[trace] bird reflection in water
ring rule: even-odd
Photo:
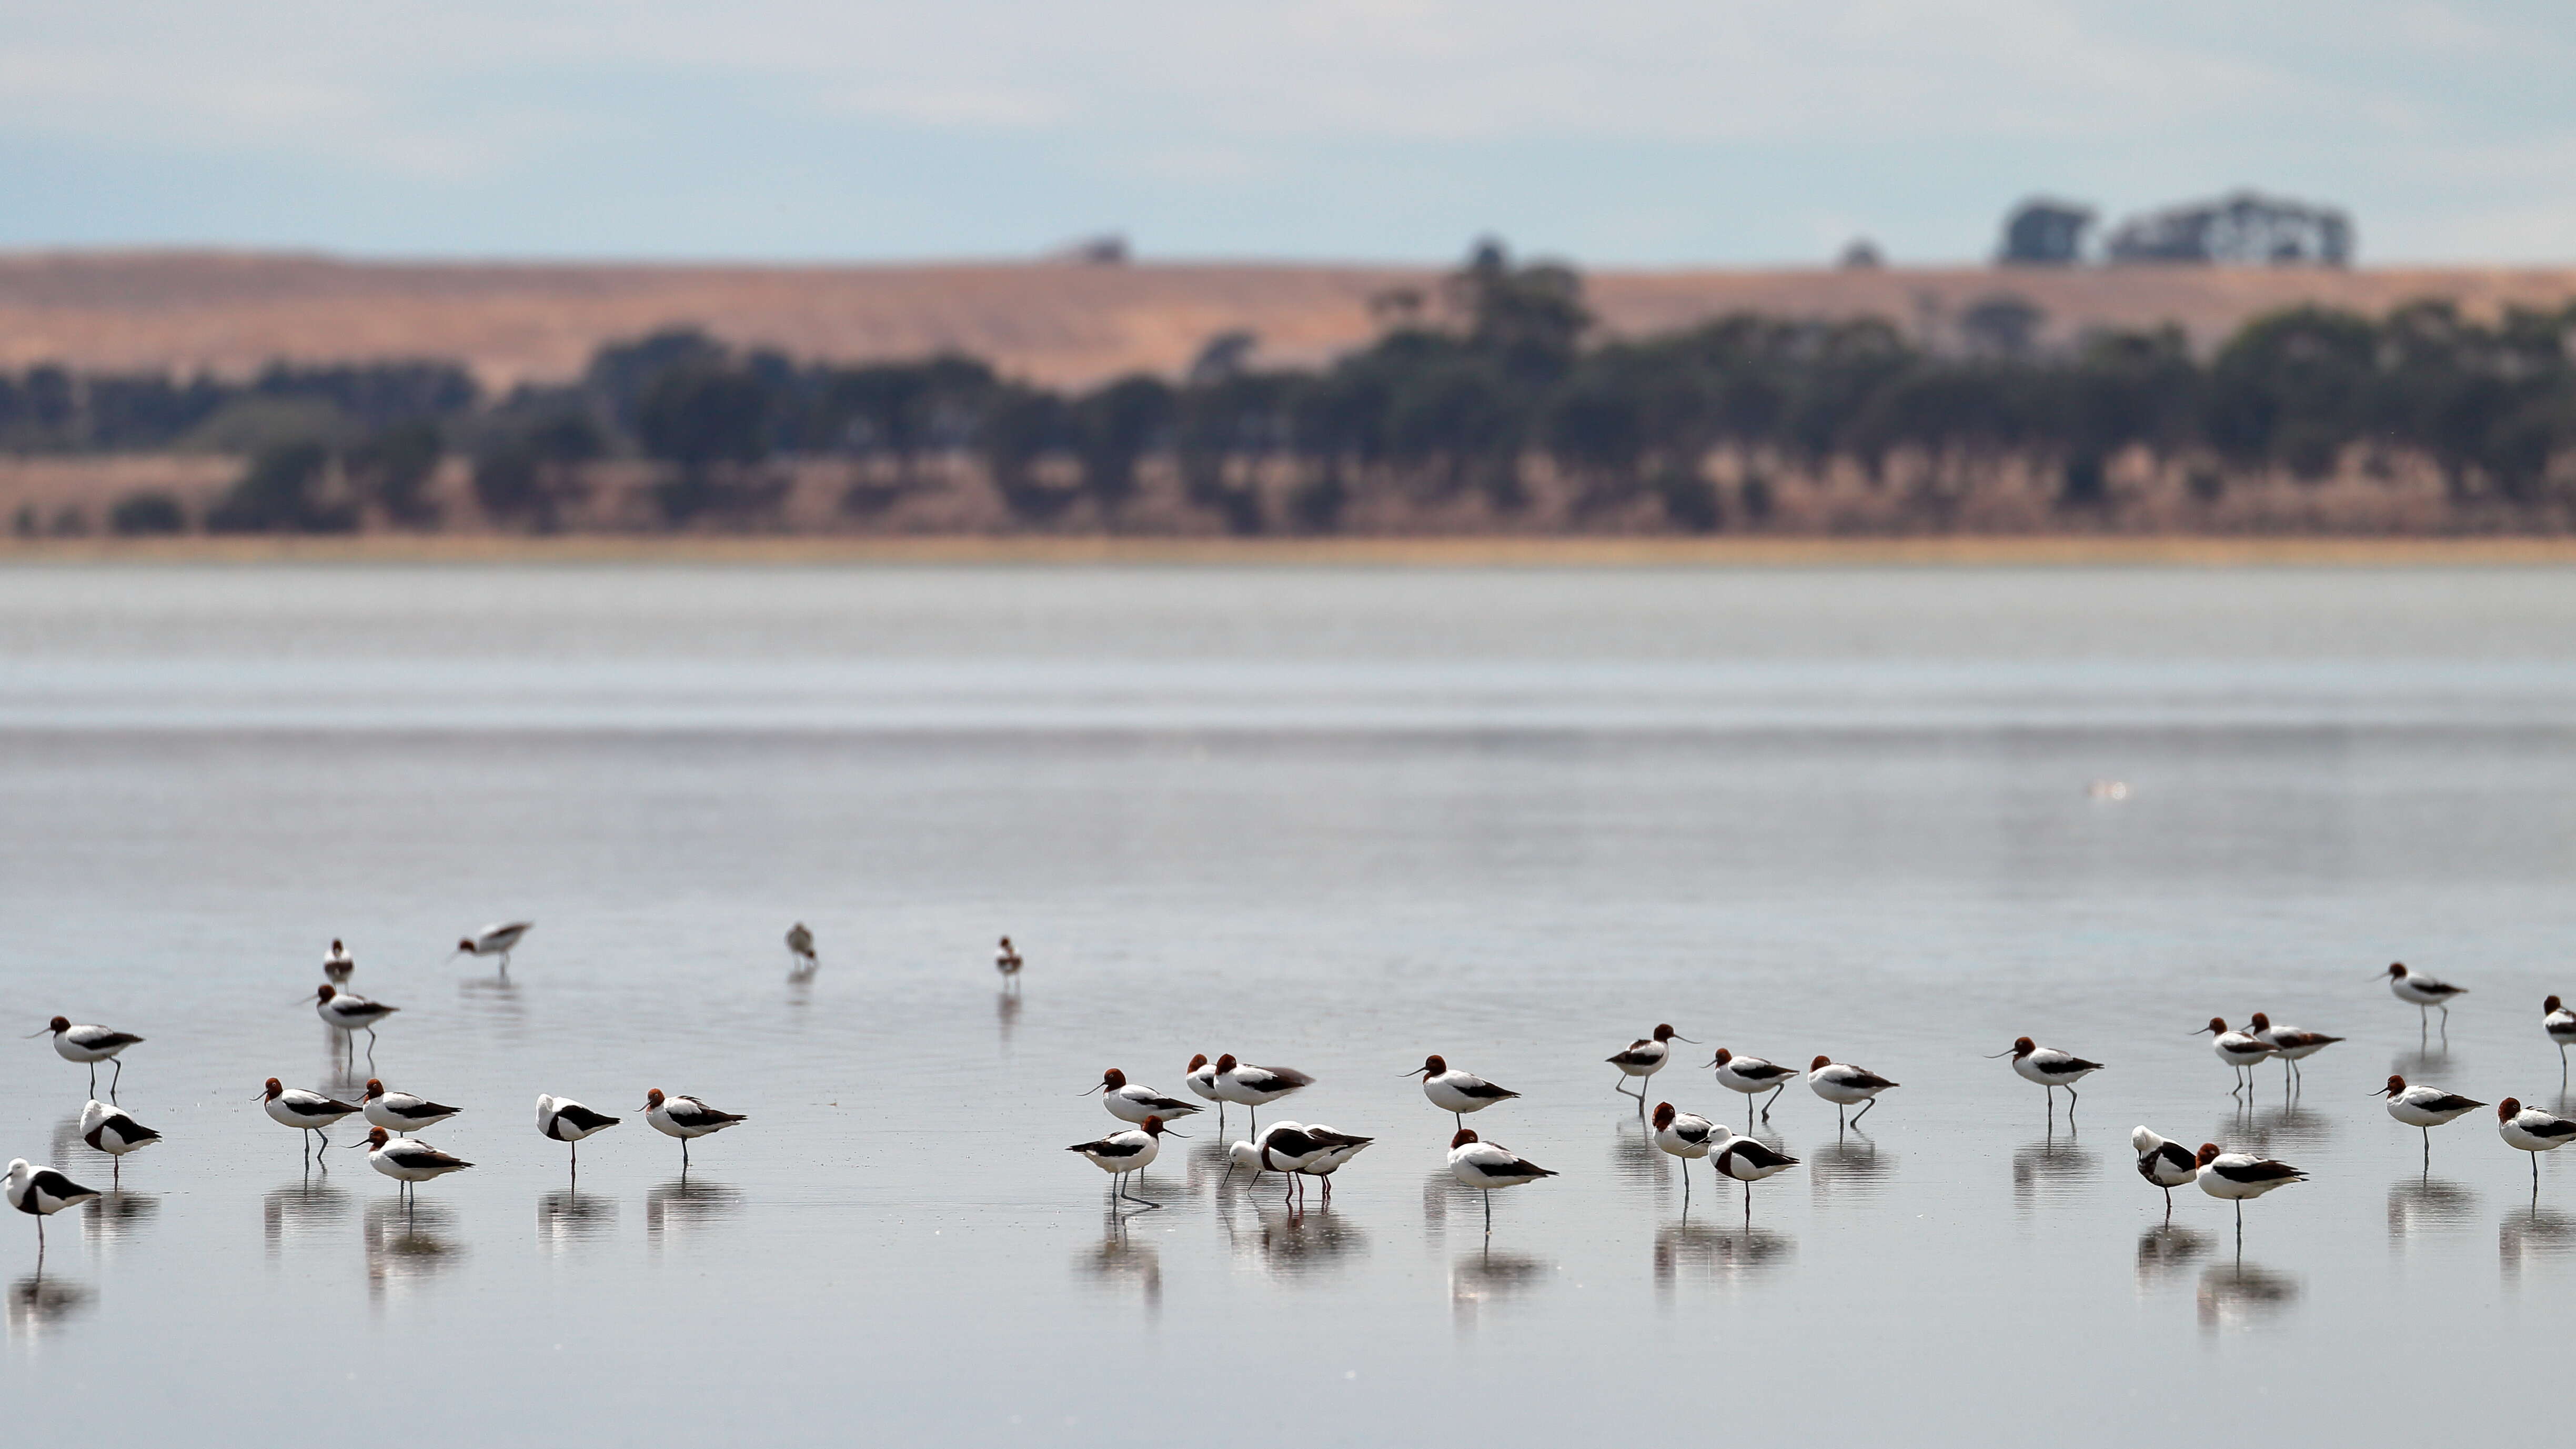
[[[2509,1209],[2498,1221],[2499,1266],[2502,1280],[2509,1285],[2517,1281],[2523,1266],[2576,1255],[2576,1217],[2535,1207]]]
[[[1127,1231],[1123,1222],[1113,1225],[1099,1245],[1079,1251],[1073,1260],[1076,1271],[1104,1289],[1135,1292],[1150,1315],[1160,1311],[1162,1296],[1162,1278],[1157,1240],[1150,1235],[1139,1237]]]
[[[2407,1237],[2424,1232],[2465,1226],[2476,1210],[2479,1198],[2470,1190],[2458,1183],[2419,1174],[2403,1176],[2393,1181],[2387,1193],[2387,1231],[2391,1246],[2403,1246]]]
[[[1365,1232],[1345,1216],[1319,1212],[1291,1213],[1273,1208],[1261,1212],[1254,1241],[1263,1270],[1282,1279],[1311,1279],[1332,1268],[1366,1256],[1368,1245]]]
[[[2142,1232],[2136,1245],[2135,1284],[2138,1291],[2144,1294],[2169,1282],[2188,1270],[2191,1264],[2208,1254],[2213,1244],[2211,1234],[2170,1224],[2160,1224]]]
[[[1228,1173],[1232,1166],[1227,1145],[1211,1132],[1193,1135],[1192,1144],[1182,1164],[1182,1179],[1185,1190],[1192,1195],[1204,1192],[1216,1195],[1238,1192],[1246,1186],[1247,1174],[1239,1170]]]
[[[2207,1331],[2247,1327],[2282,1313],[2301,1296],[2302,1284],[2297,1277],[2249,1263],[2240,1258],[2206,1268],[2199,1279],[2197,1301],[2199,1323]]]
[[[2212,1131],[2209,1139],[2225,1144],[2229,1149],[2265,1154],[2314,1146],[2332,1135],[2332,1125],[2324,1115],[2296,1103],[2257,1110],[2250,1106],[2224,1119]]]
[[[1459,1254],[1451,1264],[1450,1284],[1454,1325],[1460,1333],[1472,1330],[1487,1305],[1529,1290],[1551,1275],[1552,1270],[1537,1259],[1524,1254],[1487,1249]]]
[[[396,1197],[374,1197],[367,1204],[363,1212],[362,1237],[371,1303],[381,1307],[389,1295],[462,1262],[466,1248],[452,1236],[456,1218],[454,1209],[435,1200],[424,1202]]]
[[[2409,1082],[2430,1081],[2441,1082],[2454,1063],[2454,1056],[2446,1046],[2392,1055],[2389,1073],[2406,1077]]]
[[[541,1194],[536,1203],[536,1235],[541,1247],[558,1252],[604,1236],[614,1228],[617,1203],[612,1197],[582,1194],[566,1187]]]
[[[1000,1044],[1005,1047],[1009,1046],[1022,1011],[1022,999],[1017,991],[1005,990],[997,993],[996,1004],[997,1024]]]
[[[95,1293],[83,1284],[57,1277],[50,1279],[40,1272],[14,1281],[9,1288],[5,1313],[11,1339],[34,1339],[47,1329],[61,1323],[94,1301]]]
[[[711,1226],[740,1215],[747,1199],[739,1188],[702,1179],[692,1180],[684,1174],[648,1190],[645,1200],[645,1229],[648,1245],[659,1248],[666,1230],[683,1235],[697,1228]]]
[[[1870,1198],[1884,1183],[1895,1161],[1894,1155],[1882,1152],[1874,1141],[1855,1132],[1836,1142],[1813,1149],[1806,1160],[1812,1200],[1819,1208],[1851,1197]]]
[[[1643,1190],[1649,1194],[1660,1193],[1669,1180],[1668,1167],[1678,1161],[1654,1146],[1650,1127],[1638,1119],[1623,1116],[1617,1128],[1611,1154],[1611,1164],[1615,1180],[1624,1186]]]
[[[328,1179],[315,1172],[294,1183],[270,1191],[263,1197],[263,1214],[266,1244],[272,1256],[280,1250],[290,1231],[298,1233],[327,1228],[346,1218],[353,1204],[349,1194],[330,1185]]]
[[[458,982],[459,995],[480,1017],[514,1025],[524,1022],[524,1005],[517,983],[505,975],[488,978],[467,978]]]
[[[1795,1239],[1787,1234],[1757,1227],[1720,1226],[1683,1219],[1659,1227],[1654,1244],[1652,1268],[1659,1299],[1668,1301],[1676,1285],[1685,1277],[1699,1282],[1722,1282],[1740,1279],[1788,1259],[1795,1251]]]
[[[110,1256],[116,1247],[139,1236],[161,1209],[159,1196],[118,1191],[103,1196],[80,1213],[82,1233],[93,1254],[102,1258]]]
[[[2072,1131],[2062,1136],[2054,1132],[2016,1149],[2012,1160],[2012,1178],[2016,1207],[2026,1212],[2040,1204],[2070,1200],[2088,1192],[2098,1175],[2098,1154],[2078,1146]]]

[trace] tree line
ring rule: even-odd
[[[1822,321],[1740,313],[1660,336],[1604,337],[1570,267],[1518,261],[1487,243],[1430,295],[1388,297],[1375,343],[1319,368],[1260,368],[1242,337],[1219,339],[1181,381],[1139,374],[1078,391],[1030,386],[965,356],[858,365],[806,362],[680,330],[602,347],[579,379],[487,397],[460,367],[431,362],[272,370],[244,381],[74,375],[44,367],[0,379],[0,445],[22,451],[230,447],[250,460],[236,484],[200,521],[210,531],[340,531],[376,516],[397,527],[442,523],[429,481],[445,456],[467,458],[476,503],[488,518],[537,532],[564,527],[610,459],[649,461],[650,515],[663,526],[756,525],[786,493],[786,461],[831,457],[861,463],[842,506],[860,517],[971,472],[1020,526],[1050,526],[1078,507],[1113,528],[1151,473],[1174,481],[1188,504],[1235,533],[1333,533],[1362,498],[1387,495],[1429,505],[1467,497],[1501,513],[1527,505],[1534,477],[1552,479],[1571,525],[1619,509],[1681,532],[1760,524],[1768,475],[1843,463],[1874,479],[1900,454],[1976,467],[2009,458],[2053,481],[2053,506],[2077,515],[2112,503],[2114,460],[2130,449],[2195,462],[2194,491],[2234,476],[2321,480],[2365,454],[2407,453],[2436,469],[2451,503],[2556,519],[2572,498],[2564,464],[2576,447],[2576,305],[2472,319],[2448,301],[2419,301],[2378,317],[2308,306],[2254,318],[2205,357],[2176,328],[2096,331],[2056,347],[2034,345],[2026,327],[1986,338],[1924,339],[1882,319]],[[178,507],[128,501],[133,532],[189,527]],[[1705,463],[1719,449],[1759,464],[1724,490]]]

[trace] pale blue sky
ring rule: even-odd
[[[225,0],[212,4],[9,4],[0,60],[0,247],[217,244],[419,256],[873,259],[1026,255],[1086,233],[1121,229],[1145,256],[1446,260],[1481,232],[1599,266],[1814,262],[1864,232],[1903,262],[1982,259],[2009,204],[2041,190],[2089,200],[2113,214],[2247,184],[2351,208],[2366,260],[2576,261],[2576,8],[2561,0],[2453,4],[2342,0],[1960,0],[1947,4],[1679,0],[1307,0],[1303,3],[725,0]]]

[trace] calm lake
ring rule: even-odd
[[[2163,1444],[2235,1412],[2294,1442],[2554,1436],[2576,1313],[2576,1152],[2530,1167],[2479,1112],[2421,1142],[2368,1095],[2387,1075],[2564,1109],[2540,998],[2576,992],[2576,574],[2547,570],[1569,570],[23,566],[0,569],[0,988],[13,1034],[58,1014],[135,1031],[120,1103],[168,1140],[123,1162],[120,1194],[51,1219],[41,1279],[32,1220],[0,1213],[0,1399],[20,1440],[278,1443],[1574,1443],[1742,1432],[1802,1441]],[[1379,1137],[1301,1217],[1229,1183],[1211,1111],[1143,1179],[1163,1210],[1111,1223],[1104,1175],[1063,1148],[1119,1126],[1083,1091],[1107,1066],[1177,1094],[1191,1054],[1230,1052],[1320,1079],[1265,1113]],[[1763,1131],[1802,1164],[1742,1195],[1695,1166],[1692,1209],[1602,1059],[1663,1020],[1695,1039],[1648,1095],[1741,1127],[1709,1052],[1856,1061],[1901,1082],[1855,1134],[1798,1084]],[[334,936],[357,954],[355,989],[394,1005],[371,1074],[467,1110],[423,1138],[479,1165],[400,1202],[339,1127],[322,1173],[254,1102],[265,1077],[346,1094],[363,1084],[309,1005]],[[1470,1124],[1562,1176],[1495,1195],[1493,1235],[1444,1169],[1451,1124],[1404,1074],[1431,1051],[1524,1093]],[[38,1040],[0,1039],[0,1150],[110,1184],[74,1128],[88,1076]],[[2226,1203],[2139,1182],[2126,1139],[2137,1124],[2293,1161],[2313,1178],[2246,1205],[2241,1253]],[[2295,1100],[2269,1063],[2249,1109],[2195,1025],[2254,1013],[2350,1038],[2311,1060]],[[2023,1034],[2104,1062],[2069,1121],[1990,1054]],[[752,1116],[681,1157],[636,1111],[654,1086]],[[2442,1042],[2372,976],[2397,959],[2468,987]],[[627,1117],[583,1146],[578,1185],[533,1120],[540,1091]],[[469,928],[533,918],[508,975],[448,949]],[[820,970],[796,980],[780,933],[800,918],[820,937]],[[1006,931],[1029,962],[1015,997],[989,964]]]

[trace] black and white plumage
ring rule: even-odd
[[[457,1115],[462,1109],[437,1103],[412,1094],[388,1091],[380,1079],[369,1078],[360,1102],[364,1116],[372,1125],[400,1134],[426,1129]]]
[[[44,1242],[43,1219],[57,1212],[102,1198],[102,1192],[79,1185],[54,1168],[33,1166],[23,1159],[14,1159],[9,1164],[5,1180],[5,1198],[8,1206],[38,1219],[40,1261]]]
[[[1162,1205],[1133,1195],[1127,1191],[1127,1178],[1149,1166],[1158,1156],[1160,1139],[1166,1132],[1160,1117],[1150,1117],[1138,1127],[1086,1143],[1070,1145],[1066,1150],[1079,1154],[1113,1177],[1113,1202],[1121,1200],[1138,1204],[1138,1211],[1158,1210]]]
[[[2538,1155],[2576,1141],[2576,1121],[2535,1108],[2525,1108],[2516,1098],[2508,1097],[2498,1104],[2499,1135],[2508,1145],[2531,1154],[2534,1194],[2539,1190]]]
[[[1483,1143],[1473,1129],[1460,1129],[1453,1137],[1448,1162],[1453,1179],[1483,1195],[1485,1210],[1485,1232],[1490,1238],[1492,1221],[1491,1194],[1495,1190],[1526,1184],[1558,1175],[1508,1151],[1497,1144]]]
[[[1812,1061],[1807,1076],[1812,1092],[1838,1106],[1838,1131],[1845,1125],[1842,1113],[1853,1103],[1865,1103],[1861,1111],[1850,1118],[1848,1125],[1853,1127],[1874,1108],[1877,1094],[1901,1085],[1858,1066],[1833,1062],[1828,1056],[1818,1055]]]
[[[2576,1044],[2576,1012],[2563,1005],[2560,997],[2554,994],[2546,997],[2543,1006],[2544,1016],[2543,1025],[2544,1033],[2559,1049],[2562,1061],[2562,1091],[2566,1087],[2568,1080],[2567,1048]]]
[[[1002,978],[1006,989],[1015,989],[1024,964],[1022,956],[1016,949],[1010,937],[1002,935],[999,939],[995,968]]]
[[[369,1161],[376,1171],[397,1181],[401,1193],[408,1194],[413,1185],[470,1168],[475,1165],[415,1139],[394,1137],[383,1126],[372,1127],[366,1140],[351,1146],[369,1151]]]
[[[747,1115],[721,1111],[691,1095],[666,1096],[659,1088],[649,1089],[643,1112],[649,1125],[662,1134],[679,1140],[682,1146],[684,1174],[689,1164],[688,1142],[692,1139],[709,1135],[749,1120]]]
[[[2238,1095],[2251,1087],[2250,1070],[2273,1054],[2273,1047],[2247,1031],[2230,1029],[2221,1018],[2212,1017],[2207,1026],[2193,1034],[2212,1034],[2214,1053],[2234,1070],[2237,1083],[2230,1095]]]
[[[1658,1103],[1653,1116],[1652,1141],[1658,1149],[1680,1160],[1685,1190],[1684,1213],[1688,1211],[1690,1192],[1689,1161],[1707,1159],[1715,1144],[1716,1127],[1710,1120],[1695,1114],[1680,1114],[1671,1102]]]
[[[1304,1131],[1323,1149],[1299,1170],[1303,1175],[1317,1177],[1323,1181],[1325,1208],[1330,1209],[1333,1175],[1344,1165],[1374,1142],[1375,1138],[1345,1133],[1325,1124],[1307,1124]]]
[[[1451,1069],[1441,1055],[1427,1056],[1423,1067],[1407,1075],[1421,1076],[1424,1096],[1436,1107],[1453,1112],[1453,1127],[1463,1128],[1463,1114],[1480,1111],[1499,1102],[1518,1098],[1520,1094],[1465,1071]]]
[[[2412,971],[2402,961],[2391,965],[2380,975],[2389,982],[2391,992],[2401,1000],[2419,1006],[2419,1026],[2429,1022],[2429,1009],[2438,1008],[2442,1011],[2442,1024],[2445,1034],[2447,1030],[2448,1001],[2466,993],[2467,989]]]
[[[2429,1127],[2450,1122],[2487,1103],[2423,1085],[2409,1085],[2401,1075],[2391,1075],[2378,1095],[2385,1096],[2388,1115],[2402,1124],[2417,1126],[2422,1133],[2425,1165],[2429,1171]]]
[[[1636,1040],[1604,1060],[1616,1067],[1621,1075],[1614,1085],[1615,1092],[1636,1097],[1643,1113],[1646,1082],[1670,1062],[1672,1040],[1691,1042],[1689,1038],[1680,1038],[1674,1027],[1667,1023],[1658,1025],[1649,1036]],[[1631,1079],[1637,1082],[1637,1090],[1632,1094],[1623,1083]]]
[[[1139,1126],[1148,1116],[1159,1116],[1169,1122],[1200,1112],[1200,1107],[1144,1086],[1128,1082],[1122,1070],[1112,1068],[1105,1070],[1101,1083],[1086,1090],[1083,1094],[1099,1093],[1109,1114]]]
[[[94,1097],[96,1091],[95,1066],[99,1061],[116,1060],[116,1066],[111,1078],[110,1100],[114,1102],[121,1077],[121,1051],[145,1040],[130,1033],[94,1024],[76,1024],[61,1016],[54,1016],[45,1029],[29,1034],[30,1038],[51,1033],[54,1050],[65,1060],[90,1066],[89,1094]]]
[[[1801,1160],[1782,1153],[1752,1137],[1735,1135],[1728,1127],[1720,1125],[1712,1128],[1712,1166],[1719,1172],[1744,1184],[1745,1220],[1750,1229],[1750,1185],[1798,1165]]]
[[[375,1026],[400,1009],[355,994],[343,992],[327,983],[317,988],[315,1007],[318,1016],[326,1024],[342,1032],[344,1042],[353,1044],[354,1034],[363,1029],[370,1037],[370,1055],[376,1039]]]
[[[800,921],[793,924],[785,934],[784,939],[796,966],[801,969],[809,969],[818,964],[814,934],[808,926]]]
[[[573,1173],[577,1174],[578,1142],[619,1123],[622,1119],[601,1114],[572,1099],[540,1094],[537,1099],[537,1127],[541,1136],[568,1144]]]
[[[1767,1121],[1768,1110],[1788,1083],[1801,1075],[1796,1069],[1753,1056],[1740,1056],[1720,1047],[1709,1064],[1719,1085],[1748,1096],[1748,1132],[1752,1130],[1754,1119],[1754,1097],[1769,1093],[1769,1099],[1761,1103],[1761,1117]]]
[[[2288,1164],[2243,1153],[2222,1153],[2215,1143],[2204,1143],[2196,1157],[2198,1184],[2206,1195],[2234,1202],[2238,1235],[2242,1234],[2242,1203],[2283,1186],[2306,1180],[2307,1173]]]
[[[2084,1059],[2058,1049],[2035,1046],[2031,1037],[2016,1038],[2011,1048],[1992,1057],[2010,1056],[2012,1069],[2023,1078],[2046,1088],[2052,1114],[2055,1089],[2062,1087],[2068,1091],[2070,1100],[2070,1122],[2077,1097],[2073,1084],[2091,1072],[2103,1069],[2104,1064]]]
[[[354,958],[340,939],[333,939],[322,967],[326,980],[336,984],[345,984],[354,972]]]
[[[162,1134],[141,1124],[120,1109],[93,1099],[85,1104],[78,1123],[83,1142],[117,1160],[111,1169],[121,1183],[121,1156],[162,1141]]]
[[[1195,1096],[1218,1105],[1220,1113],[1220,1134],[1224,1130],[1226,1101],[1217,1093],[1215,1082],[1216,1068],[1204,1054],[1193,1054],[1185,1073],[1185,1085]]]
[[[1257,1108],[1285,1097],[1313,1084],[1315,1079],[1310,1075],[1292,1068],[1259,1066],[1238,1061],[1232,1054],[1225,1054],[1217,1059],[1214,1086],[1221,1100],[1247,1106],[1257,1136]]]
[[[2141,1177],[2164,1192],[2168,1220],[2172,1210],[2172,1188],[2194,1182],[2198,1173],[2198,1158],[2190,1148],[2164,1137],[2141,1125],[2133,1130],[2132,1145],[2137,1153],[2136,1166]]]
[[[307,1155],[311,1156],[313,1139],[318,1137],[327,1148],[327,1129],[345,1116],[361,1112],[361,1108],[313,1091],[284,1088],[278,1078],[266,1079],[261,1099],[268,1116],[281,1124],[296,1128],[308,1134],[304,1141]],[[321,1159],[327,1172],[328,1159]]]
[[[2298,1064],[2328,1046],[2341,1042],[2344,1038],[2290,1026],[2274,1027],[2266,1013],[2255,1012],[2249,1020],[2248,1030],[2258,1040],[2271,1047],[2274,1055],[2284,1063],[2286,1076],[2303,1085],[2303,1068]]]
[[[522,921],[487,924],[470,936],[461,938],[456,949],[457,953],[479,956],[495,956],[499,957],[501,974],[507,975],[511,955],[516,946],[533,926],[533,922]]]

